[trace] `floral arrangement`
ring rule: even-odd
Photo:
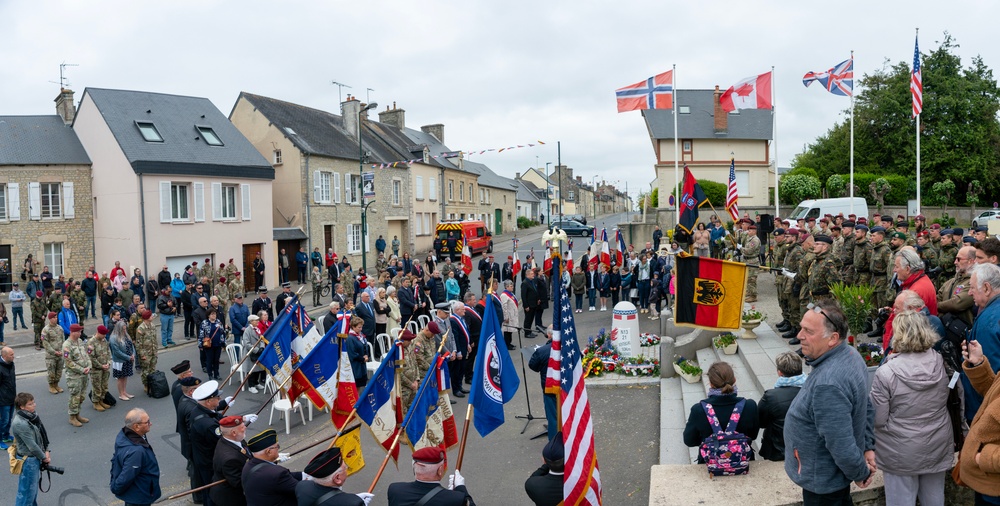
[[[660,371],[660,360],[642,356],[629,358],[621,356],[611,342],[609,333],[602,327],[596,336],[592,336],[588,339],[589,344],[584,351],[582,362],[584,369],[584,377],[599,377],[612,372],[624,375],[635,376],[658,376]],[[659,343],[660,338],[652,334],[645,334],[642,336],[651,336]]]
[[[694,375],[699,375],[703,372],[696,362],[686,359],[681,355],[675,362],[678,366],[681,371],[685,374]]]
[[[659,345],[661,343],[661,339],[658,335],[650,333],[640,333],[640,347],[650,347]]]
[[[873,301],[874,287],[867,284],[852,285],[841,283],[834,283],[830,288],[832,294],[845,314],[850,335],[859,335],[862,331],[876,309]]]
[[[590,355],[584,357],[582,362],[584,370],[584,377],[598,377],[602,376],[605,370],[604,365],[600,358]]]
[[[716,348],[724,348],[732,345],[736,343],[737,338],[734,334],[730,333],[725,333],[720,335],[713,339],[713,343]]]
[[[857,345],[857,349],[866,363],[866,366],[877,366],[881,364],[884,354],[884,353],[880,345],[872,343],[861,343]]]
[[[660,368],[660,361],[656,359],[649,359],[645,357],[632,357],[630,358],[624,358],[618,362],[619,367],[618,371],[620,374],[632,376],[658,376]]]
[[[758,321],[762,321],[766,320],[766,315],[760,311],[755,309],[753,305],[748,309],[743,310],[742,315],[742,322]]]

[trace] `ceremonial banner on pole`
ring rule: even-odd
[[[503,339],[502,329],[494,308],[496,297],[488,297],[486,303],[473,376],[468,403],[474,407],[473,424],[483,438],[505,422],[503,405],[511,400],[519,387],[520,381]],[[561,284],[560,280],[553,280],[553,284]]]
[[[347,466],[347,475],[349,476],[359,471],[365,466],[360,439],[360,423],[341,434],[337,439],[334,446],[340,448],[342,457],[344,462]]]
[[[444,451],[460,443],[448,392],[451,388],[450,376],[448,366],[450,354],[446,352],[438,357],[437,362],[433,364],[432,370],[436,370],[435,382],[438,390],[437,409],[427,418],[426,427],[421,438],[416,442],[411,441],[412,450],[418,450],[426,447],[441,446]]]
[[[331,419],[335,427],[340,428],[346,423],[353,406],[357,404],[359,397],[357,386],[355,382],[349,356],[341,340],[339,348],[339,367],[337,371],[337,379],[336,384],[335,399],[331,404]]]
[[[322,339],[296,367],[288,389],[288,395],[290,399],[296,399],[303,394],[319,409],[333,405],[338,396],[335,379],[338,372],[339,348],[335,334],[332,327]],[[347,368],[350,373],[350,365],[348,361]]]
[[[410,442],[418,442],[422,439],[427,426],[428,419],[438,408],[437,368],[439,363],[440,353],[435,353],[431,366],[421,383],[403,422],[403,428]]]
[[[395,379],[395,367],[399,351],[399,346],[392,346],[354,405],[358,417],[368,425],[375,439],[388,451],[399,430],[395,410],[396,402]],[[392,452],[393,461],[398,461],[399,445]],[[332,415],[336,417],[336,409]],[[344,424],[341,418],[340,425]],[[335,418],[334,423],[339,420]]]
[[[296,331],[292,326],[293,320],[291,312],[299,305],[296,297],[280,314],[275,321],[267,330],[262,337],[266,345],[259,359],[260,363],[271,376],[278,385],[284,384],[290,379],[298,359],[293,350],[293,340],[298,336]]]
[[[703,205],[708,202],[708,198],[688,167],[684,166],[684,171],[683,188],[681,197],[679,201],[679,226],[689,233],[693,231],[699,218],[699,208]]]
[[[677,276],[675,288],[676,292],[674,312],[676,325],[718,330],[731,330],[740,328],[747,274],[747,266],[742,263],[727,261],[705,257],[683,257],[677,256],[676,261]]]

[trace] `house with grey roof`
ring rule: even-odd
[[[517,230],[516,217],[516,202],[517,190],[520,185],[516,181],[498,175],[487,166],[481,163],[465,160],[462,167],[467,171],[478,175],[478,201],[481,215],[485,218],[486,228],[496,235]]]
[[[19,282],[22,289],[27,285],[21,278],[25,260],[30,254],[34,264],[33,271],[40,274],[46,266],[55,277],[63,276],[81,279],[94,258],[94,229],[92,225],[91,160],[70,124],[74,120],[73,92],[64,88],[56,99],[57,114],[33,116],[0,116],[0,292],[9,292],[11,282]]]
[[[166,265],[175,274],[193,262],[219,264],[233,260],[241,269],[245,289],[278,284],[277,255],[270,218],[274,168],[212,102],[205,98],[140,91],[86,88],[72,126],[93,162],[93,187],[94,258],[100,270],[120,260],[122,266],[141,267],[148,273],[158,272]],[[258,256],[266,263],[263,279],[258,279],[251,265]]]
[[[773,115],[771,110],[743,110],[727,113],[718,105],[722,92],[717,85],[715,90],[678,90],[674,96],[677,111],[678,165],[683,179],[683,167],[687,164],[695,178],[728,184],[731,159],[735,159],[735,175],[738,191],[738,206],[743,207],[767,206],[775,184],[774,165],[770,156],[770,144],[773,138]],[[660,198],[658,203],[662,209],[668,207],[668,196],[674,191],[675,181],[674,111],[669,109],[651,109],[642,111],[656,158],[655,169]]]
[[[540,190],[529,182],[525,181],[517,174],[514,180],[518,185],[516,193],[516,216],[519,218],[523,217],[537,222],[539,213],[544,209],[544,204],[540,204],[541,202],[538,195]]]

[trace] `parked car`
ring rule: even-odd
[[[564,220],[568,220],[575,221],[579,222],[584,225],[587,225],[587,220],[585,216],[580,214],[575,214],[577,215],[566,215],[564,216]]]
[[[569,236],[577,236],[586,237],[593,234],[594,228],[593,226],[585,225],[575,220],[566,220],[558,221],[558,220],[552,223],[553,226],[561,229]]]
[[[474,255],[484,252],[491,253],[493,249],[492,233],[486,227],[484,222],[480,220],[467,220],[463,221],[446,221],[438,223],[435,231],[438,239],[435,243],[435,251],[438,258],[444,258],[445,253],[455,258],[461,256],[464,240],[469,240],[470,253]],[[449,233],[453,233],[457,241],[456,251],[452,252],[448,250],[447,241]]]
[[[973,227],[986,226],[989,220],[1000,219],[1000,209],[992,209],[983,212],[975,218],[973,220],[972,225]]]

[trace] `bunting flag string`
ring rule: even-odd
[[[467,156],[480,155],[490,152],[494,152],[499,153],[516,149],[529,148],[547,144],[544,141],[538,140],[534,143],[530,143],[523,145],[518,145],[499,148],[476,149],[448,152],[437,155],[430,156],[431,159],[447,158],[451,158],[463,155]],[[382,169],[408,166],[414,163],[422,162],[424,158],[415,158],[413,159],[374,164],[369,165],[372,168],[377,168]]]

